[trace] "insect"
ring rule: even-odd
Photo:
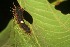
[[[23,15],[24,11],[24,9],[19,6],[15,6],[15,4],[13,9],[12,7],[13,11],[12,10],[13,14],[13,15],[19,25],[25,32],[26,33],[31,33],[31,31],[29,27],[27,27],[29,26],[25,24]]]

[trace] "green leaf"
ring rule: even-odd
[[[28,24],[30,27],[32,32],[31,35],[29,35],[23,32],[25,31],[19,27],[19,23],[18,25],[17,22],[14,20],[16,19],[11,20],[8,25],[6,29],[1,33],[0,34],[0,47],[2,46],[3,47],[70,47],[70,14],[65,15],[63,14],[59,11],[54,8],[54,5],[50,4],[47,0],[18,0],[19,3],[21,7],[25,9],[30,15],[31,13],[31,15],[33,19],[33,24],[30,24],[26,21],[25,20],[26,24]]]
[[[54,5],[50,4],[47,0],[18,0],[18,1],[22,8],[25,8],[26,11],[30,13],[33,18],[33,24],[31,25],[32,27],[32,32],[33,34],[32,35],[28,37],[24,37],[24,34],[23,37],[20,37],[23,39],[22,43],[23,41],[23,46],[21,47],[25,46],[24,47],[30,46],[29,47],[33,46],[31,47],[70,47],[70,14],[65,15],[63,14],[59,11],[54,8]],[[21,34],[20,36],[22,36]]]
[[[13,20],[10,20],[9,24],[7,26],[0,34],[0,47],[13,47],[14,43],[14,37],[13,24]]]

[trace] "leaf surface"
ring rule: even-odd
[[[24,42],[25,46],[26,47],[28,47],[25,45],[29,45],[31,47],[31,46],[34,47],[70,47],[70,14],[65,15],[63,14],[59,11],[54,8],[54,5],[50,4],[47,0],[18,0],[18,1],[22,8],[23,8],[28,12],[30,13],[33,18],[33,24],[31,25],[32,27],[32,31],[33,35],[31,35],[35,38],[30,37],[26,37],[31,39],[27,39],[25,43]],[[23,39],[25,39],[24,37]]]
[[[19,47],[70,47],[70,14],[65,15],[63,14],[59,11],[54,8],[54,5],[50,4],[47,0],[18,0],[19,3],[22,8],[23,8],[32,16],[33,20],[33,24],[29,24],[26,20],[26,22],[30,27],[32,31],[32,33],[33,34],[29,35],[25,33],[24,32],[14,20],[15,25],[14,23],[13,26],[13,30],[11,30],[15,32],[16,33],[11,32],[10,37],[11,35],[10,39],[7,40],[11,40],[7,43],[12,44],[14,45],[12,46]],[[2,47],[8,47],[6,46],[2,45],[4,46]],[[11,25],[11,22],[10,23]]]

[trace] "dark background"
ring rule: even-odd
[[[16,5],[14,6],[19,6],[18,2],[16,1],[18,0],[2,0],[4,1],[0,0],[0,33],[5,27],[6,29],[6,27],[11,19],[13,18],[13,15],[11,11],[9,10],[13,10],[11,9],[15,7],[13,6]],[[28,12],[24,10],[23,16],[25,20],[29,22],[31,25],[33,22],[33,21],[32,17]],[[14,1],[14,5],[13,5],[13,3]],[[10,7],[11,7],[11,8],[10,8]]]
[[[8,25],[8,23],[12,19],[13,16],[12,16],[12,12],[10,12],[11,9],[10,7],[12,7],[13,8],[13,1],[17,7],[19,4],[18,3],[17,0],[0,0],[0,33]],[[66,15],[67,14],[70,13],[70,0],[63,2],[56,6],[55,7],[56,10],[60,10],[61,12]],[[30,16],[27,18],[27,16],[25,17],[27,21],[27,19],[30,20],[32,24],[33,21],[31,21],[31,20],[33,20],[33,19],[31,19],[32,17]],[[52,1],[52,0],[48,0],[50,4],[52,2],[55,1],[55,0]],[[24,12],[25,14],[24,15],[29,15],[27,12]],[[29,18],[29,17],[31,17]],[[31,20],[30,20],[31,19]]]
[[[68,1],[61,2],[59,5],[55,6],[55,9],[60,10],[64,15],[65,13],[65,15],[69,13],[70,15],[70,0],[66,0]]]
[[[0,33],[8,24],[8,23],[12,18],[13,17],[11,11],[10,12],[11,8],[9,7],[13,7],[13,2],[17,5],[18,5],[17,0],[0,0]]]

